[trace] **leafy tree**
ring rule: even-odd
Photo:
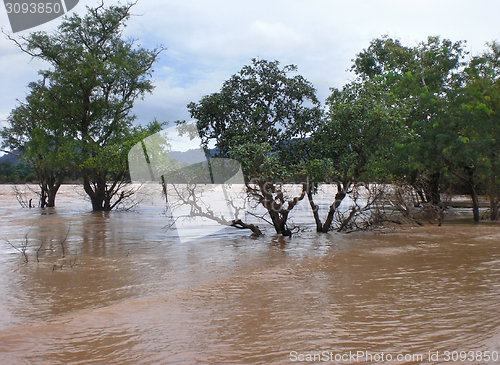
[[[299,196],[289,196],[284,186],[284,182],[291,181],[297,172],[298,158],[301,154],[295,151],[302,145],[296,141],[304,140],[321,114],[313,86],[300,75],[292,76],[288,74],[297,70],[295,65],[280,67],[279,62],[253,59],[251,65],[245,67],[237,74],[225,81],[220,91],[202,98],[199,103],[189,103],[188,108],[192,117],[196,119],[204,147],[217,149],[215,157],[231,158],[240,161],[246,180],[246,186],[249,195],[265,208],[272,224],[278,234],[292,235],[287,223],[290,212],[305,195],[305,184]]]
[[[61,126],[60,111],[62,106],[58,98],[58,92],[53,88],[47,87],[45,80],[37,81],[29,84],[30,94],[26,97],[26,102],[21,104],[12,111],[8,118],[9,126],[2,129],[1,134],[4,140],[3,146],[9,148],[11,153],[17,154],[14,150],[20,153],[20,158],[28,163],[34,170],[41,190],[40,195],[40,207],[55,207],[56,194],[65,177],[68,170],[74,163],[73,155],[76,146],[71,135]]]
[[[55,33],[36,32],[16,40],[11,38],[23,51],[31,56],[48,62],[52,68],[40,72],[53,88],[57,86],[57,100],[61,106],[58,116],[59,124],[58,129],[69,133],[77,143],[76,153],[70,154],[82,176],[84,188],[92,203],[93,210],[110,210],[126,196],[121,189],[126,180],[127,171],[126,158],[128,149],[143,137],[143,130],[131,128],[135,117],[130,113],[135,100],[154,90],[151,79],[153,65],[163,48],[149,50],[134,46],[134,40],[123,39],[122,30],[130,16],[130,9],[134,4],[105,7],[103,3],[95,8],[88,8],[84,18],[76,14],[65,18]],[[152,124],[150,130],[156,130],[156,126]]]
[[[383,84],[386,91],[394,94],[399,108],[404,108],[407,113],[406,124],[410,131],[406,140],[398,148],[399,152],[393,164],[393,175],[404,176],[406,181],[415,187],[424,201],[436,205],[440,205],[440,184],[447,165],[441,156],[438,138],[442,132],[440,129],[447,119],[451,109],[456,108],[455,94],[462,84],[462,69],[465,64],[464,42],[455,42],[437,37],[431,37],[414,47],[404,47],[399,41],[386,37],[372,41],[369,48],[357,55],[352,70],[363,79],[370,79]]]
[[[406,132],[402,124],[404,113],[394,106],[394,100],[391,94],[384,92],[381,85],[368,80],[364,81],[359,80],[345,85],[342,90],[332,89],[332,93],[326,102],[327,108],[324,121],[315,129],[310,140],[311,144],[311,158],[308,163],[308,174],[315,174],[315,183],[310,184],[310,188],[307,193],[315,220],[317,232],[328,232],[332,224],[335,212],[351,189],[358,183],[378,181],[385,178],[388,170],[386,163],[393,158],[395,144],[402,139]],[[334,181],[337,186],[337,192],[334,200],[329,208],[327,216],[324,222],[320,219],[317,205],[314,202],[313,197],[317,183],[325,181]]]
[[[452,171],[468,188],[473,204],[473,215],[475,221],[480,221],[478,196],[480,188],[485,188],[490,201],[490,220],[496,220],[498,216],[498,210],[500,202],[500,157],[498,153],[500,146],[500,121],[499,117],[500,103],[500,44],[493,42],[487,51],[471,60],[466,70],[466,84],[459,92],[457,99],[458,106],[446,125],[442,135],[442,154]]]
[[[481,126],[478,130],[483,132],[482,150],[480,164],[485,171],[484,180],[490,204],[490,219],[495,221],[498,217],[498,212],[500,205],[500,157],[499,153],[500,149],[500,43],[496,42],[492,42],[489,46],[489,50],[480,57],[475,58],[471,63],[469,70],[470,79],[468,87],[469,91],[473,93],[474,99],[464,108],[474,114],[474,120]]]

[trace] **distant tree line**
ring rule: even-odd
[[[0,161],[0,183],[3,184],[36,183],[38,182],[35,170],[28,164],[23,162],[14,163],[11,161]],[[81,183],[81,177],[77,171],[68,171],[65,178],[64,183]]]
[[[36,175],[33,169],[29,165],[21,163],[15,165],[10,161],[0,162],[0,183],[15,183],[13,184],[22,183],[31,183],[37,181]]]

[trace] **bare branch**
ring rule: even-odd
[[[64,238],[60,243],[62,250],[62,258],[64,258],[66,257],[64,244],[67,240],[71,227],[71,222],[68,227],[68,229]]]
[[[28,241],[28,234],[26,234],[24,240],[21,244],[20,247],[17,247],[8,240],[6,239],[3,240],[8,244],[23,256],[24,260],[24,263],[27,264],[29,260],[28,259],[27,253]]]
[[[0,149],[0,152],[3,152],[17,157],[21,157],[23,155],[14,152],[12,151],[11,151]]]

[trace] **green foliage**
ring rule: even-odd
[[[441,155],[441,143],[444,126],[448,123],[451,110],[456,108],[459,91],[463,82],[462,70],[465,65],[465,58],[467,54],[464,50],[464,42],[455,42],[437,37],[431,37],[414,47],[403,46],[400,42],[387,37],[372,41],[369,48],[358,54],[352,70],[364,80],[368,79],[380,84],[383,89],[394,96],[394,106],[405,113],[405,119],[408,132],[405,139],[397,144],[389,173],[396,178],[423,189],[427,200],[435,204],[439,204],[439,185],[448,165]]]
[[[500,202],[500,187],[498,183],[500,164],[497,152],[499,148],[499,131],[498,108],[500,104],[499,81],[500,61],[500,47],[498,43],[489,44],[489,50],[482,55],[466,61],[467,53],[463,50],[464,42],[453,42],[433,37],[415,47],[404,47],[397,41],[386,37],[372,41],[369,48],[358,55],[353,70],[364,79],[369,79],[385,84],[386,90],[397,96],[396,105],[407,110],[407,126],[411,132],[406,140],[397,146],[392,172],[394,177],[423,188],[429,201],[439,204],[439,192],[443,187],[443,176],[452,181],[451,174],[466,185],[475,203],[474,219],[479,220],[477,198],[478,190],[485,186],[490,198],[491,219],[495,216]]]
[[[55,206],[55,195],[69,169],[74,168],[74,160],[73,153],[77,145],[70,134],[65,129],[61,127],[64,117],[58,94],[58,87],[48,87],[45,79],[29,84],[29,92],[25,102],[13,109],[7,120],[9,124],[0,133],[4,139],[3,146],[20,152],[22,160],[32,167],[35,173],[41,189],[41,206]]]
[[[301,76],[289,76],[289,73],[296,71],[296,66],[291,65],[280,68],[277,61],[271,62],[253,59],[251,66],[246,66],[238,73],[225,82],[220,92],[206,96],[198,103],[189,103],[188,108],[192,117],[196,119],[198,128],[205,148],[216,147],[218,157],[236,158],[242,165],[243,172],[248,179],[258,179],[283,181],[291,176],[294,164],[303,156],[298,150],[300,146],[296,141],[305,138],[319,120],[321,113],[313,86]]]
[[[332,93],[327,100],[327,109],[324,122],[314,131],[312,139],[315,144],[317,158],[328,158],[330,162],[328,175],[324,178],[341,182],[347,189],[351,183],[362,181],[373,181],[383,179],[383,174],[386,170],[384,165],[393,155],[394,142],[399,141],[406,135],[406,130],[403,125],[404,113],[394,106],[394,99],[391,94],[383,92],[382,85],[367,80],[349,83],[342,90],[332,89]]]
[[[14,110],[10,118],[11,127],[2,133],[10,148],[22,148],[27,158],[32,164],[48,170],[60,182],[68,166],[75,166],[83,178],[85,190],[91,199],[94,210],[108,210],[117,204],[111,202],[126,181],[127,173],[126,157],[129,149],[144,136],[145,132],[158,131],[159,125],[154,123],[145,129],[134,128],[132,123],[135,118],[130,112],[135,101],[153,90],[152,80],[152,67],[162,49],[148,50],[135,46],[133,40],[122,38],[122,30],[130,15],[131,4],[106,7],[102,5],[92,9],[88,7],[86,15],[82,17],[75,13],[65,18],[56,31],[51,34],[36,32],[14,41],[24,52],[49,64],[50,69],[39,71],[44,80],[30,84],[31,92],[25,104]]]
[[[461,108],[457,108],[447,124],[445,133],[450,137],[443,140],[443,153],[454,172],[461,180],[467,183],[472,191],[476,191],[479,187],[484,186],[490,199],[490,219],[496,219],[500,197],[500,157],[498,153],[500,146],[500,44],[493,42],[483,55],[472,58],[466,70],[465,83],[459,94]]]
[[[20,183],[31,182],[36,181],[36,176],[33,169],[28,165],[23,163],[19,163],[15,165],[10,161],[0,162],[0,183]]]
[[[198,103],[189,103],[188,108],[192,117],[196,119],[203,145],[207,149],[215,147],[217,156],[239,160],[246,180],[249,194],[266,208],[277,233],[291,236],[291,232],[286,225],[288,214],[304,195],[288,200],[280,182],[290,181],[300,170],[304,155],[304,147],[307,136],[319,122],[321,111],[312,85],[300,75],[294,76],[288,75],[297,69],[292,65],[281,67],[277,61],[271,62],[253,59],[251,65],[243,67],[241,71],[224,82],[220,92],[206,96]]]
[[[424,202],[440,205],[440,193],[451,183],[461,182],[477,202],[477,191],[484,188],[489,197],[493,220],[500,203],[500,44],[493,41],[482,55],[468,59],[464,44],[433,36],[413,47],[402,45],[400,41],[385,36],[371,42],[369,46],[357,55],[351,69],[357,77],[341,89],[332,89],[323,111],[311,83],[296,73],[298,67],[257,59],[224,82],[221,90],[188,105],[189,112],[195,120],[206,152],[215,150],[215,156],[240,161],[249,193],[266,208],[278,233],[289,234],[286,224],[288,214],[306,192],[314,209],[313,195],[320,183],[335,181],[340,189],[324,224],[315,215],[318,231],[328,231],[333,213],[351,186],[360,182],[403,182],[414,186]],[[134,116],[130,112],[136,100],[153,91],[152,67],[162,49],[145,50],[122,38],[121,32],[130,15],[132,4],[89,9],[83,18],[75,14],[66,18],[55,33],[35,32],[15,43],[26,53],[49,63],[50,69],[40,71],[41,80],[30,83],[27,100],[14,109],[8,119],[9,125],[1,131],[5,147],[19,150],[48,194],[60,183],[68,171],[79,170],[95,210],[111,210],[123,197],[119,191],[128,178],[127,155],[132,146],[160,130],[163,124],[156,122],[144,127],[133,127]],[[280,182],[303,181],[310,182],[299,197],[288,200]],[[167,139],[151,140],[148,147],[149,159],[159,159],[170,147]],[[205,165],[200,164],[184,169],[182,179],[199,176]],[[28,175],[4,166],[0,176],[17,176],[20,181]],[[178,123],[179,131],[193,135],[187,124]]]

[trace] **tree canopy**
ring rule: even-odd
[[[133,127],[132,123],[135,118],[131,111],[135,101],[153,91],[152,76],[152,67],[163,48],[149,50],[135,46],[133,40],[122,37],[122,30],[130,16],[131,4],[106,7],[102,4],[95,8],[87,7],[87,13],[82,17],[77,13],[65,18],[54,33],[35,32],[18,39],[12,39],[22,51],[33,57],[47,62],[50,67],[39,72],[44,80],[30,84],[31,92],[25,103],[13,111],[9,119],[11,123],[2,133],[10,148],[22,145],[30,161],[41,170],[47,169],[57,182],[50,186],[56,189],[64,174],[65,167],[72,164],[80,171],[86,192],[90,198],[93,210],[110,210],[127,195],[121,189],[126,181],[128,149],[147,134],[159,130],[159,124],[155,123],[145,128]],[[45,182],[39,177],[43,192]],[[43,145],[44,151],[35,150]]]
[[[490,219],[497,219],[500,202],[500,173],[498,109],[500,105],[500,45],[493,41],[481,55],[472,57],[465,51],[465,42],[432,37],[414,46],[405,46],[398,40],[385,36],[374,40],[354,58],[352,67],[353,79],[341,88],[333,88],[323,106],[318,99],[313,85],[298,73],[295,65],[282,66],[279,62],[255,59],[225,81],[220,90],[186,106],[196,124],[207,155],[236,160],[241,164],[248,195],[265,209],[268,220],[279,234],[291,235],[288,218],[294,209],[307,195],[318,233],[332,230],[333,216],[346,196],[360,183],[378,182],[409,185],[417,198],[414,205],[446,208],[446,203],[441,201],[442,194],[457,184],[472,197],[474,221],[480,220],[478,194],[487,194],[490,202]],[[155,121],[144,127],[133,126],[135,117],[131,112],[134,102],[153,91],[152,73],[154,64],[163,48],[148,50],[135,45],[133,40],[123,39],[122,30],[130,16],[131,4],[106,7],[87,8],[85,16],[74,15],[66,17],[54,33],[38,32],[13,40],[27,55],[48,62],[49,68],[40,71],[41,79],[29,84],[29,96],[10,113],[7,126],[1,131],[5,147],[19,152],[36,173],[42,192],[42,205],[54,206],[56,192],[69,170],[78,170],[94,210],[112,210],[129,194],[122,189],[127,181],[127,155],[130,149],[149,135],[161,130],[162,124]],[[338,187],[325,219],[320,216],[315,198],[319,185],[332,182]],[[302,190],[293,192],[284,185],[296,182]]]
[[[380,182],[410,185],[418,198],[414,203],[444,209],[447,203],[441,203],[441,194],[455,184],[464,186],[472,197],[474,220],[479,220],[478,189],[490,197],[491,219],[496,219],[500,200],[497,122],[499,46],[493,42],[482,56],[470,57],[465,50],[465,42],[431,37],[413,47],[403,46],[399,40],[383,37],[375,40],[353,60],[352,71],[356,78],[341,89],[333,88],[323,108],[317,100],[313,86],[300,76],[286,77],[286,73],[297,70],[294,65],[278,69],[279,63],[257,60],[224,83],[220,92],[202,98],[200,102],[187,105],[192,117],[196,119],[205,147],[215,147],[218,155],[236,159],[241,162],[248,181],[258,184],[247,189],[268,211],[272,221],[278,233],[286,232],[283,223],[295,204],[307,195],[314,216],[317,232],[330,231],[334,213],[354,185],[361,183]],[[319,184],[333,182],[337,185],[337,193],[324,220],[319,216],[314,197]],[[307,181],[301,195],[287,201],[276,182]]]
[[[290,230],[287,226],[288,215],[298,202],[304,198],[305,190],[300,196],[290,197],[284,190],[283,183],[290,180],[295,175],[299,160],[303,156],[298,151],[300,145],[298,141],[303,140],[321,116],[320,104],[315,95],[316,91],[310,82],[299,75],[289,75],[298,69],[293,65],[281,67],[279,62],[253,59],[251,65],[247,66],[224,83],[220,91],[202,98],[199,103],[189,103],[188,108],[192,117],[196,119],[204,148],[215,147],[217,157],[225,157],[238,160],[241,164],[249,194],[265,208],[277,233],[291,235]]]

